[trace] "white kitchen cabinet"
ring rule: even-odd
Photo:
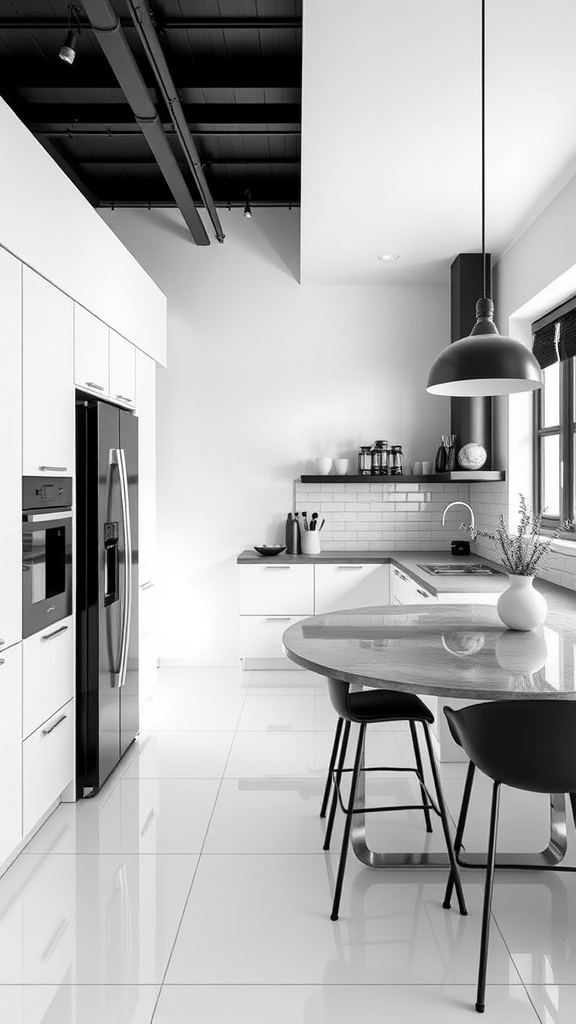
[[[23,834],[26,835],[72,780],[74,773],[74,700],[71,700],[26,739],[22,745],[23,791]]]
[[[109,396],[109,327],[83,307],[74,303],[74,381],[77,387],[103,397]]]
[[[70,617],[25,639],[23,643],[23,705],[22,738],[25,738],[52,716],[75,695],[75,645],[74,618]]]
[[[71,299],[25,265],[23,272],[23,403],[22,417],[23,437],[23,475],[73,475],[74,459],[74,382],[73,303]]]
[[[436,597],[424,588],[424,586],[417,583],[403,571],[395,566],[391,564],[390,587],[390,604],[414,604],[437,603]]]
[[[109,393],[112,400],[131,407],[135,407],[136,391],[136,368],[135,347],[118,333],[110,328],[109,333]]]
[[[22,839],[22,745],[21,741],[22,715],[22,644],[18,644],[0,652],[0,864],[5,860]]]
[[[139,574],[141,585],[155,580],[156,570],[155,560],[156,556],[156,366],[155,361],[140,351],[136,351],[136,412],[138,419],[139,436],[138,441],[139,485]]]
[[[22,452],[21,435],[22,407],[21,362],[22,338],[22,264],[0,247],[0,336],[1,364],[0,387],[0,441],[2,480],[2,492],[0,507],[0,651],[20,640],[22,636],[22,511],[21,502]]]
[[[351,563],[343,562],[339,564],[315,564],[315,615],[337,610],[389,604],[390,596],[390,582],[389,565],[373,563]]]
[[[243,661],[254,659],[282,659],[284,656],[282,644],[282,637],[286,629],[306,616],[272,615],[268,616],[240,616],[240,656]],[[288,663],[287,668],[297,668],[293,663]]]
[[[269,561],[262,564],[249,564],[240,566],[240,615],[262,615],[266,616],[283,615],[307,616],[314,613],[314,565],[277,564]]]

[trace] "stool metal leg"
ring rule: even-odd
[[[452,872],[453,873],[460,913],[462,915],[467,915],[467,910],[458,868],[452,844],[447,814],[442,791],[441,784],[428,725],[425,721],[423,724],[428,752],[442,825]]]
[[[490,823],[489,844],[486,871],[480,956],[476,1008],[477,1012],[482,1013],[485,1009],[485,994],[490,922],[493,888],[499,808],[500,783],[494,782],[493,789]]]
[[[456,856],[462,847],[462,843],[470,800],[475,770],[475,765],[470,761],[468,767],[456,832],[454,847],[455,854]],[[454,883],[454,877],[451,869],[448,880],[443,905],[444,909],[449,909],[451,905],[451,900]]]
[[[342,717],[338,717],[327,777],[319,818],[325,818],[332,784],[332,774],[335,766],[340,738],[342,730],[343,721]]]
[[[423,766],[415,721],[409,721],[410,730],[415,757],[419,781],[423,784],[424,780]],[[424,806],[424,814],[426,831],[430,833],[433,831],[429,809]],[[425,794],[421,786],[421,792],[425,802],[427,802]]]
[[[357,784],[361,769],[366,727],[364,723],[360,726],[352,776],[351,786],[348,805],[343,834],[341,852],[332,911],[330,916],[332,921],[338,920],[339,907],[347,857]]]
[[[338,800],[338,785],[334,785],[332,800],[323,848],[325,851],[329,849]],[[337,776],[336,780],[339,785],[341,778],[342,770],[344,766],[351,725],[350,721],[346,720],[344,730],[336,774]]]

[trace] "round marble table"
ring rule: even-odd
[[[415,605],[374,607],[334,612],[305,619],[289,627],[282,638],[286,655],[299,666],[325,676],[367,686],[462,699],[576,699],[576,672],[575,668],[576,624],[572,613],[550,612],[545,625],[537,631],[522,633],[505,630],[493,606],[472,605]],[[564,858],[567,847],[564,794],[550,797],[550,843],[540,854],[500,854],[497,861],[501,866],[551,868]],[[372,866],[447,866],[447,855],[427,853],[386,854],[370,850],[366,843],[364,815],[356,815],[352,833],[352,846],[359,859]],[[483,855],[467,855],[468,867],[483,864]],[[365,795],[359,791],[359,803]]]

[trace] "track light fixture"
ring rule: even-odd
[[[252,211],[250,203],[251,195],[250,190],[246,190],[244,194],[246,200],[243,215],[245,218],[250,219],[252,218]]]
[[[60,49],[59,54],[59,58],[67,64],[73,65],[76,55],[76,46],[82,31],[78,8],[75,4],[70,4],[68,8],[68,28],[64,43]],[[72,29],[72,24],[74,17],[76,20],[76,27]]]

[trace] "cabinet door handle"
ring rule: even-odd
[[[87,387],[97,390],[100,392],[104,392],[105,390],[104,386],[100,385],[99,384],[94,382],[86,381],[85,383]]]
[[[5,664],[6,659],[4,658],[0,658],[0,666]]]
[[[338,565],[337,568],[347,570],[359,570],[363,568],[363,564],[346,564],[344,565]]]
[[[40,471],[53,472],[57,472],[62,473],[67,472],[67,467],[57,466],[40,465],[38,468]]]
[[[47,728],[41,730],[44,735],[48,735],[51,733],[60,725],[66,720],[67,716],[68,715],[64,714],[52,725]]]
[[[155,581],[151,580],[141,584],[141,585],[140,589],[143,591],[147,590],[154,586],[154,582]]]
[[[269,571],[275,571],[290,570],[291,566],[287,565],[268,565],[264,568]]]
[[[0,646],[2,646],[6,643],[5,639],[1,638],[0,639]]]
[[[268,616],[266,621],[291,621],[291,616]]]
[[[41,637],[41,641],[47,641],[55,638],[64,633],[69,629],[68,625],[65,625],[58,628],[51,633],[42,635]]]
[[[130,397],[124,396],[120,394],[117,394],[116,397],[117,400],[120,400],[127,403],[132,403],[133,399]]]
[[[415,588],[417,589],[417,593],[421,595],[421,596],[425,598],[429,598],[430,596],[431,595],[419,588]]]

